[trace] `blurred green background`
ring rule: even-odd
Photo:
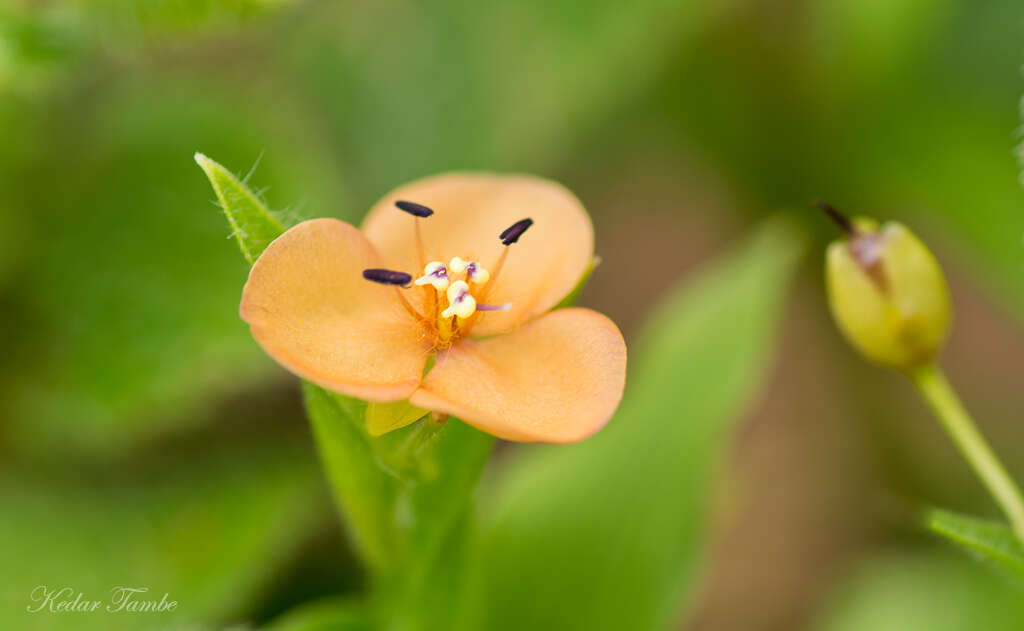
[[[1021,588],[909,527],[905,514],[918,500],[989,516],[996,510],[904,382],[855,358],[828,321],[819,267],[832,228],[806,206],[821,197],[848,211],[905,221],[936,249],[952,281],[958,320],[944,363],[1014,476],[1024,480],[1024,362],[1024,204],[1017,159],[1024,9],[1012,0],[455,1],[304,2],[284,0],[4,0],[0,13],[0,629],[219,629],[231,626],[325,629],[281,614],[314,598],[358,596],[366,583],[336,518],[301,406],[298,383],[263,355],[236,314],[247,270],[193,154],[200,150],[243,175],[287,220],[333,215],[356,223],[377,197],[412,178],[455,169],[526,171],[562,181],[579,195],[593,215],[602,263],[580,301],[615,318],[631,342],[631,393],[618,419],[585,450],[503,446],[484,479],[476,594],[463,602],[493,628],[593,628],[787,630],[1022,628]],[[139,584],[181,602],[176,613],[143,618],[25,612],[31,589],[44,583],[103,597],[113,585]],[[553,564],[547,550],[578,572],[535,588]],[[577,508],[540,529],[537,519],[567,501]],[[610,496],[633,517],[612,524]],[[671,342],[660,355],[649,338]]]

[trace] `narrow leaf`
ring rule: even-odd
[[[395,564],[394,540],[397,535],[393,521],[393,507],[399,490],[397,478],[389,475],[381,465],[362,427],[365,402],[340,397],[307,382],[302,382],[306,407],[318,448],[338,506],[343,514],[355,547],[365,561],[377,572],[384,572]]]
[[[953,543],[974,556],[992,563],[1008,571],[1020,580],[1024,580],[1024,549],[1010,527],[1002,523],[963,515],[940,509],[930,509],[923,516],[922,523],[926,529]]]
[[[306,406],[318,447],[338,505],[357,549],[377,576],[392,582],[394,590],[412,603],[427,580],[432,567],[439,562],[439,550],[471,505],[471,497],[493,444],[493,438],[455,419],[449,419],[443,427],[433,432],[424,431],[426,420],[376,438],[370,436],[364,422],[367,406],[365,402],[332,393],[304,381]],[[399,615],[398,604],[393,604],[390,615]]]
[[[493,437],[455,419],[449,419],[444,429],[425,445],[418,456],[416,474],[405,481],[395,509],[405,518],[398,520],[404,535],[402,542],[407,548],[403,566],[391,578],[385,599],[381,604],[392,628],[410,631],[452,631],[456,621],[462,621],[466,610],[463,595],[468,586],[467,577],[470,546],[475,529],[472,498],[478,480],[494,444]],[[416,430],[412,427],[389,435]]]
[[[277,236],[285,231],[284,225],[272,215],[266,207],[249,188],[221,165],[200,153],[195,153],[195,160],[207,175],[237,240],[243,255],[251,266],[259,255]]]

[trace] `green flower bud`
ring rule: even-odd
[[[949,291],[943,272],[932,253],[917,237],[901,224],[890,222],[880,227],[873,220],[859,219],[852,223],[842,220],[849,236],[830,244],[826,259],[826,279],[831,310],[839,327],[849,342],[870,360],[898,370],[909,371],[931,362],[943,344],[949,332],[952,312]]]

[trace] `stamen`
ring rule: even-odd
[[[426,206],[412,202],[399,200],[394,202],[396,207],[412,215],[416,218],[415,223],[415,239],[420,265],[424,265],[426,261],[419,222],[419,218],[425,218],[431,216],[435,211]]]
[[[466,261],[457,256],[451,259],[449,266],[454,273],[461,273],[465,271],[470,281],[481,285],[486,283],[490,278],[490,273],[475,261]]]
[[[404,296],[402,291],[397,287],[395,287],[395,292],[404,309],[416,320],[424,324],[428,324],[426,318],[415,309]]]
[[[533,219],[527,218],[518,221],[501,233],[499,237],[504,245],[508,246],[518,241],[518,240],[533,223]]]
[[[412,275],[402,272],[384,269],[375,269],[365,269],[362,274],[365,279],[374,282],[387,285],[393,285],[407,287],[412,280]]]
[[[412,278],[410,274],[391,270],[374,268],[363,270],[363,277],[368,280],[381,284],[394,286],[396,294],[404,309],[415,319],[423,323],[427,322],[423,315],[418,312],[408,301],[403,294],[400,288],[408,288]]]
[[[511,307],[512,303],[506,303],[499,305],[493,305],[477,303],[476,308],[477,311],[508,311]]]
[[[425,218],[430,216],[435,212],[427,206],[407,201],[396,201],[395,206],[404,211],[417,217]]]
[[[490,282],[485,289],[486,290],[483,298],[486,299],[487,295],[492,291],[502,270],[508,255],[509,249],[504,249],[501,253],[497,261],[494,266],[494,272],[490,276]]]
[[[470,317],[477,309],[477,304],[475,299],[469,292],[469,285],[464,281],[459,280],[451,284],[447,291],[447,297],[451,305],[440,314],[444,318],[450,318],[457,315],[461,320]]]
[[[425,265],[426,258],[421,231],[420,222],[420,218],[418,217],[414,219],[415,228],[414,229],[415,240],[417,249],[418,261],[421,265]]]
[[[419,286],[432,285],[436,290],[441,291],[449,287],[449,279],[445,265],[441,262],[435,261],[427,264],[424,269],[424,275],[415,280],[415,284]]]

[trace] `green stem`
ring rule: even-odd
[[[911,379],[941,422],[961,453],[986,487],[1008,518],[1018,538],[1024,543],[1024,500],[1019,489],[975,425],[973,420],[960,401],[954,389],[939,368],[933,363],[918,369],[910,374]]]

